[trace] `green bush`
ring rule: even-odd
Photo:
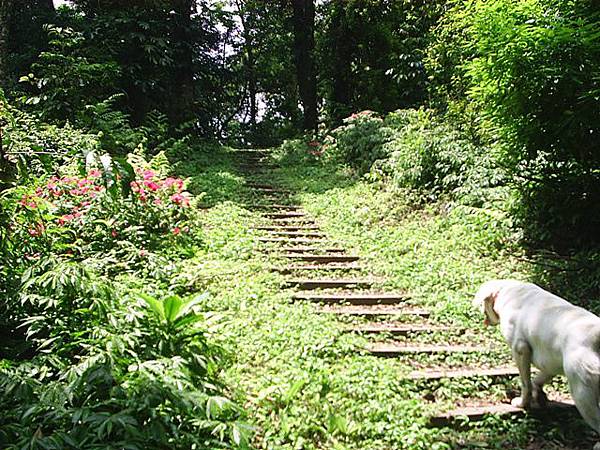
[[[471,103],[481,112],[479,124],[482,134],[496,137],[502,144],[503,151],[499,163],[507,170],[518,197],[513,213],[525,231],[527,237],[535,242],[550,243],[562,248],[574,245],[587,245],[599,241],[600,211],[600,111],[598,105],[600,62],[600,23],[597,9],[589,2],[564,2],[556,0],[529,0],[516,3],[508,0],[460,1],[445,14],[440,30],[444,36],[454,32],[459,50],[445,53],[438,45],[434,52],[435,72],[444,80],[451,79],[455,82],[449,96],[466,92]],[[454,58],[441,58],[445,54]]]
[[[221,395],[216,376],[219,349],[209,345],[204,335],[203,319],[193,310],[206,296],[187,299],[171,296],[163,300],[144,295],[143,300],[130,297],[120,298],[109,283],[80,264],[51,258],[36,263],[23,275],[20,299],[11,305],[12,320],[25,330],[36,353],[33,359],[14,367],[10,365],[0,370],[0,444],[4,448],[46,448],[53,449],[104,448],[153,449],[226,448],[247,446],[247,426],[237,422],[241,409]]]
[[[386,119],[387,123],[394,124],[394,138],[384,146],[385,153],[391,155],[374,169],[379,168],[390,175],[395,185],[413,189],[431,198],[444,194],[454,193],[464,186],[475,170],[476,162],[483,152],[462,137],[448,125],[436,118],[432,111],[420,110],[402,110],[391,114]]]
[[[372,111],[363,111],[352,115],[343,120],[343,125],[331,131],[331,138],[327,140],[324,155],[327,160],[342,163],[346,163],[355,168],[361,173],[367,172],[375,161],[386,156],[383,146],[391,137],[392,130],[385,126],[384,121]]]

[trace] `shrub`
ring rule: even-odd
[[[382,158],[386,155],[382,145],[390,139],[392,130],[386,127],[383,120],[371,111],[363,111],[352,115],[343,120],[344,124],[330,132],[333,140],[329,140],[324,151],[326,159],[337,162],[347,163],[362,173],[367,172],[375,161]]]
[[[19,243],[25,258],[35,258],[51,252],[81,256],[109,250],[118,246],[125,241],[137,248],[141,257],[146,250],[165,246],[183,239],[189,233],[192,216],[189,210],[191,195],[183,191],[183,179],[169,177],[161,178],[154,170],[137,168],[134,178],[123,191],[107,173],[94,168],[84,177],[72,176],[52,177],[33,191],[25,190],[15,206],[10,227],[11,231],[9,238]]]
[[[226,448],[247,446],[247,426],[237,422],[241,409],[219,394],[221,389],[215,377],[220,350],[209,344],[204,336],[201,317],[192,309],[205,299],[202,295],[188,300],[172,296],[162,300],[145,295],[143,301],[130,297],[120,298],[107,282],[78,263],[51,258],[36,263],[23,277],[21,301],[13,303],[13,318],[32,340],[37,354],[32,360],[15,367],[9,365],[0,369],[0,445],[9,448],[131,448]]]
[[[486,120],[479,123],[493,128],[492,133],[484,129],[482,133],[494,135],[502,142],[504,149],[499,163],[507,169],[518,196],[513,212],[530,240],[565,248],[575,244],[584,245],[600,240],[597,230],[600,225],[600,146],[600,111],[597,106],[600,63],[600,21],[594,6],[588,2],[563,2],[556,0],[529,0],[516,3],[508,0],[462,2],[448,11],[442,25],[447,32],[459,30],[461,51],[454,52],[454,68],[447,71],[458,82],[456,92],[465,91]]]
[[[441,194],[451,194],[455,197],[472,204],[482,204],[486,197],[486,188],[498,184],[502,177],[498,171],[491,169],[491,159],[484,149],[476,146],[448,124],[441,120],[430,110],[400,110],[386,116],[385,123],[394,130],[392,139],[383,145],[383,153],[390,157],[377,162],[372,169],[371,178],[383,174],[389,177],[396,186],[409,188],[430,199],[435,199]]]

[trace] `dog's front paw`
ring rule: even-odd
[[[530,401],[526,400],[522,397],[516,397],[511,400],[511,405],[518,408],[528,408],[530,405]]]

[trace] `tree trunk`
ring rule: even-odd
[[[11,19],[11,14],[13,6],[13,0],[0,0],[0,88],[5,88],[7,85],[9,77],[9,70],[7,58],[9,51],[9,26]]]
[[[254,49],[254,43],[252,35],[250,31],[254,21],[251,16],[254,5],[248,6],[250,2],[244,2],[237,0],[235,2],[242,28],[242,34],[244,38],[244,49],[245,49],[243,62],[248,82],[248,94],[250,105],[250,123],[253,131],[257,121],[257,82]]]
[[[177,125],[194,118],[194,102],[195,98],[194,91],[193,46],[191,32],[192,19],[191,16],[196,4],[195,0],[173,0],[173,9],[176,13],[176,17],[173,29],[173,38],[177,48],[175,66],[173,70],[172,102],[169,115],[172,123]]]
[[[304,110],[304,121],[303,126],[305,130],[317,130],[317,84],[313,58],[315,44],[314,35],[314,29],[315,11],[314,0],[292,0],[293,12],[294,44],[294,54],[300,99]]]
[[[334,104],[334,109],[332,115],[335,122],[338,123],[351,112],[352,92],[351,75],[352,49],[352,42],[346,21],[345,12],[345,6],[342,4],[337,4],[333,13],[332,23],[333,51],[333,63],[335,67],[334,74],[332,95]]]

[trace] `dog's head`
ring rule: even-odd
[[[497,325],[500,321],[499,315],[494,308],[495,304],[500,288],[497,282],[493,281],[488,281],[482,285],[476,294],[473,300],[473,306],[481,311],[485,315],[484,323],[487,325]]]

